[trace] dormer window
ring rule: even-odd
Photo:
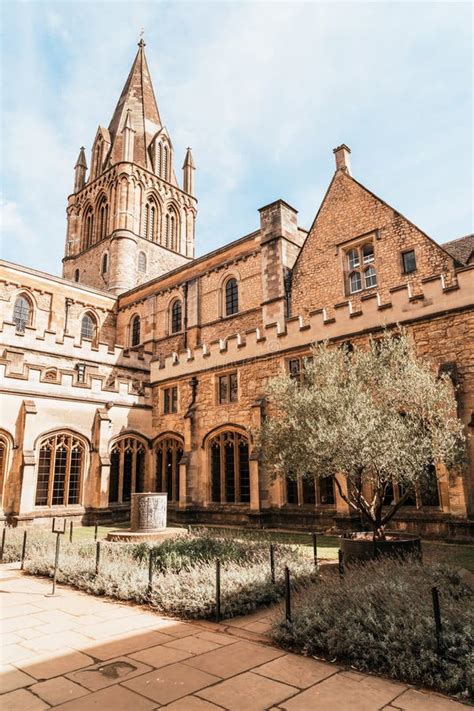
[[[349,294],[353,294],[377,286],[377,278],[375,266],[373,266],[375,262],[374,244],[370,241],[352,248],[346,252],[346,268],[347,290]]]

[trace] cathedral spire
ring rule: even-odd
[[[150,170],[154,167],[148,150],[153,137],[163,128],[156,100],[145,54],[145,42],[140,39],[136,56],[111,120],[109,127],[109,131],[112,144],[110,158],[110,163],[113,164],[122,160],[123,152],[123,131],[127,118],[135,130],[134,143],[134,162]]]

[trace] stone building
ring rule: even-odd
[[[336,170],[309,232],[298,225],[296,210],[281,199],[261,208],[252,233],[198,258],[193,258],[197,206],[193,182],[195,168],[190,148],[184,158],[182,188],[175,177],[172,140],[159,115],[142,41],[108,129],[99,125],[92,148],[89,174],[84,148],[76,162],[73,193],[69,196],[67,234],[62,278],[3,261],[1,267],[1,328],[0,513],[12,525],[41,525],[57,514],[82,522],[126,518],[133,491],[167,491],[172,517],[178,521],[289,527],[340,527],[354,524],[330,477],[318,483],[271,481],[264,475],[252,435],[265,415],[264,388],[269,377],[287,372],[299,379],[304,359],[315,341],[362,343],[389,325],[403,324],[413,336],[419,353],[450,374],[457,389],[459,412],[469,434],[474,426],[474,235],[440,246],[402,215],[352,177],[347,145],[334,149]],[[396,526],[434,535],[464,538],[471,536],[474,510],[473,444],[470,440],[470,468],[461,478],[438,470],[428,490],[418,491],[397,514]]]

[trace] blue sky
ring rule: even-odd
[[[64,245],[66,196],[72,189],[74,164],[81,144],[89,152],[98,124],[107,126],[134,57],[140,30],[144,26],[147,55],[162,118],[172,136],[178,179],[186,147],[192,146],[196,164],[196,190],[199,201],[196,254],[202,254],[258,228],[258,208],[281,196],[300,211],[300,225],[309,227],[334,171],[333,148],[343,142],[351,146],[353,176],[399,210],[440,243],[472,231],[473,157],[472,4],[455,2],[150,2],[78,1],[30,2],[3,0],[2,9],[4,34],[2,41],[2,173],[1,186],[3,258],[59,274]]]

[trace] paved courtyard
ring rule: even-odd
[[[436,694],[424,693],[401,684],[342,669],[335,665],[287,653],[270,645],[265,636],[269,626],[269,612],[220,624],[201,622],[186,623],[156,615],[141,607],[107,601],[59,586],[55,597],[50,597],[51,582],[23,575],[13,566],[1,566],[0,586],[2,647],[0,691],[2,711],[40,711],[52,707],[66,711],[146,711],[164,708],[174,711],[211,711],[221,709],[236,711],[373,711],[381,709],[401,709],[405,711],[465,711],[466,707]]]

